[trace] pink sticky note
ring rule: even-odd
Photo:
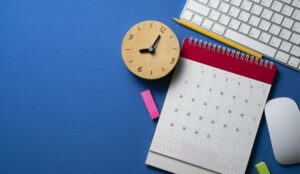
[[[151,94],[150,90],[146,90],[146,91],[141,92],[141,97],[142,95],[145,104],[149,113],[151,118],[154,119],[158,118],[159,117],[159,113],[155,103]]]

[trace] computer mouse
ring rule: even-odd
[[[278,163],[286,165],[300,162],[300,112],[298,107],[295,101],[289,98],[284,97],[278,98],[268,101],[265,107],[265,115],[270,136],[271,140],[272,148],[276,159]]]

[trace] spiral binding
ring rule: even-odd
[[[215,44],[205,41],[190,37],[188,42],[189,44],[200,47],[204,49],[206,49],[224,55],[237,59],[248,62],[249,63],[253,63],[259,66],[263,66],[263,67],[272,69],[273,67],[273,62],[268,62],[270,61],[255,58],[255,57],[248,54],[243,53],[239,51],[234,50],[229,48],[223,47],[221,45]]]

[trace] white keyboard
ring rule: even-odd
[[[271,59],[288,66],[300,72],[300,0],[187,0],[185,7],[181,15],[181,19],[187,20],[208,30],[246,46],[263,54]]]

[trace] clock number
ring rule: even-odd
[[[162,26],[161,25],[160,32],[163,33],[166,31],[166,27]]]
[[[129,37],[128,39],[131,40],[133,39],[133,34],[129,34],[128,38]]]
[[[174,64],[175,60],[175,58],[172,58],[171,62],[170,60],[170,64]]]
[[[142,66],[140,66],[137,70],[138,72],[142,72]]]

